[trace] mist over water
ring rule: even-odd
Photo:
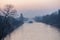
[[[60,31],[59,33],[57,29],[52,27],[49,25],[48,25],[41,23],[35,23],[29,24],[31,23],[25,23],[24,25],[17,29],[13,32],[11,33],[10,38],[8,34],[7,37],[4,39],[7,40],[60,40]]]

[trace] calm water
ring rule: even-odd
[[[7,37],[4,39],[7,40],[60,40],[60,32],[58,32],[56,28],[52,28],[51,26],[41,23],[36,23],[28,24],[30,23],[25,23],[24,25],[17,29],[13,32],[11,33],[10,38],[8,34]]]

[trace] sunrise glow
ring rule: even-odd
[[[16,8],[23,9],[40,9],[43,8],[41,9],[46,8],[59,8],[60,7],[59,3],[60,4],[60,2],[59,2],[60,0],[4,0],[0,0],[0,5],[3,6],[7,4],[11,4],[15,6]]]

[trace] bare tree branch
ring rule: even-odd
[[[0,12],[4,14],[6,17],[13,15],[15,15],[16,11],[17,12],[14,8],[13,5],[7,5],[3,8],[5,9],[0,9]]]

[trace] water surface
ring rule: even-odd
[[[8,34],[7,37],[6,36],[5,40],[60,40],[60,31],[59,33],[57,29],[52,27],[52,26],[41,23],[35,23],[29,24],[31,23],[25,23],[25,24],[17,29],[13,32],[12,32],[10,36]]]

